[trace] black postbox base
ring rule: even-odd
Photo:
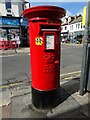
[[[41,109],[48,109],[52,108],[56,106],[60,103],[60,87],[59,87],[56,89],[49,91],[39,91],[35,89],[32,87],[32,103],[36,108]]]

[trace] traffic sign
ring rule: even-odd
[[[82,26],[85,26],[86,22],[86,5],[83,10],[82,22]]]

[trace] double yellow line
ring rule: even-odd
[[[76,71],[74,72],[67,73],[65,74],[61,74],[60,77],[64,77],[64,80],[72,79],[74,77],[72,76],[69,75],[73,75],[77,74],[79,75],[75,76],[76,77],[80,76],[81,71]],[[19,83],[14,83],[7,85],[2,85],[1,84],[0,89],[5,89],[10,87],[14,87],[22,84],[24,83],[19,82],[21,83],[17,82]],[[70,77],[65,77],[65,76],[69,76]]]
[[[60,77],[64,79],[62,80],[67,80],[75,78],[80,76],[81,71],[76,71],[74,72],[67,73],[65,74],[61,74]]]
[[[1,84],[0,89],[10,88],[8,87],[14,87],[22,84],[20,83],[11,83],[13,84],[6,85],[2,85]]]
[[[82,72],[80,71],[76,71],[68,73],[64,74],[59,75],[62,77],[69,75],[78,74],[79,74]]]

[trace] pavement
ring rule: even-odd
[[[27,47],[24,48],[23,46],[23,48],[15,49],[2,50],[0,50],[0,55],[10,55],[21,54],[25,54],[23,53],[27,54],[25,53],[30,53],[29,47],[25,48]]]
[[[87,119],[90,115],[89,113],[90,109],[89,104],[90,106],[90,99],[89,101],[90,95],[90,93],[86,93],[82,96],[79,95],[79,85],[80,79],[78,78],[71,78],[73,79],[64,80],[66,79],[61,79],[60,86],[60,104],[57,106],[51,109],[44,110],[35,108],[32,103],[31,92],[31,80],[26,82],[20,82],[8,85],[7,86],[6,88],[2,87],[0,90],[0,95],[1,99],[0,104],[0,112],[1,110],[0,116],[3,118],[83,118]]]
[[[18,49],[12,49],[4,50],[0,50],[0,55],[12,55],[17,54],[30,53],[30,51],[29,47],[22,47]],[[68,44],[64,43],[60,43],[63,44],[75,46],[82,46],[84,44],[74,44],[70,43]]]

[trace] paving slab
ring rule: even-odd
[[[56,107],[52,109],[43,110],[39,110],[35,108],[32,104],[31,93],[29,93],[25,95],[13,97],[12,100],[11,105],[12,107],[11,112],[12,110],[11,117],[12,118],[65,118],[63,117],[67,118],[71,118],[72,117],[73,119],[74,115],[77,119],[78,117],[81,118],[86,118],[87,116],[80,111],[82,107],[81,106],[78,102],[63,89],[61,87],[61,97],[60,104]],[[77,113],[80,116],[76,116]]]
[[[84,95],[83,97],[79,96],[79,91],[78,93],[79,87],[79,80],[74,80],[76,79],[72,80],[61,82],[60,93],[61,98],[60,99],[60,104],[52,109],[50,109],[44,110],[35,108],[32,104],[31,91],[31,84],[28,86],[19,86],[16,88],[11,89],[6,91],[6,93],[2,92],[4,95],[3,100],[6,100],[7,98],[6,106],[3,106],[2,109],[3,109],[2,112],[3,118],[7,117],[7,116],[11,118],[87,118],[89,116],[88,111],[88,96],[90,95],[89,93]],[[7,101],[10,100],[10,102]],[[4,113],[8,112],[7,113],[7,114]]]

